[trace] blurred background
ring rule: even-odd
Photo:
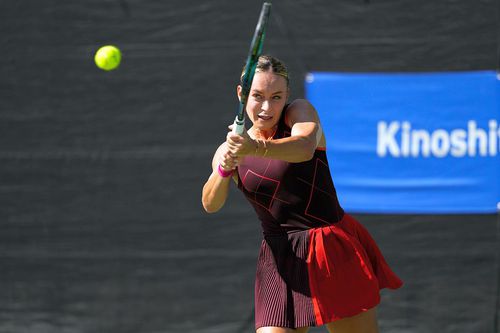
[[[234,187],[224,208],[216,214],[205,214],[201,205],[201,188],[208,177],[213,153],[224,139],[237,107],[236,87],[262,2],[221,0],[207,1],[90,0],[0,1],[0,89],[0,329],[1,333],[116,332],[124,333],[191,332],[253,332],[253,286],[256,257],[261,238],[260,227],[253,210]],[[312,71],[343,72],[431,72],[496,70],[498,62],[498,0],[432,0],[299,0],[275,2],[263,49],[285,61],[290,66],[292,99],[304,97],[305,74]],[[497,214],[365,214],[352,213],[367,227],[406,286],[397,291],[383,291],[379,314],[381,332],[493,332],[497,289]],[[101,45],[116,44],[124,55],[119,70],[104,72],[95,67],[93,55]],[[320,327],[310,332],[327,332]]]

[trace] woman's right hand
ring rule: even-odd
[[[229,171],[234,170],[237,166],[238,162],[238,158],[233,156],[232,155],[228,148],[227,144],[226,144],[222,147],[219,157],[219,161],[218,161],[220,165],[225,171]]]

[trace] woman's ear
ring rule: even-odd
[[[240,102],[241,102],[241,99],[242,89],[241,85],[238,85],[237,88],[237,95]]]

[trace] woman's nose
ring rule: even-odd
[[[262,110],[266,111],[267,110],[269,109],[269,105],[270,105],[269,101],[265,100],[264,100],[262,104]]]

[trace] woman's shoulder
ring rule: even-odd
[[[285,114],[287,114],[294,111],[307,109],[312,108],[314,109],[311,103],[306,99],[296,99],[286,104],[284,110]]]
[[[308,120],[319,121],[317,113],[313,105],[306,99],[295,99],[285,107],[284,114],[283,118],[286,125],[290,127],[298,120]]]
[[[289,103],[289,107],[295,108],[306,107],[312,107],[312,105],[307,99],[303,99],[299,98],[300,99],[296,99]]]

